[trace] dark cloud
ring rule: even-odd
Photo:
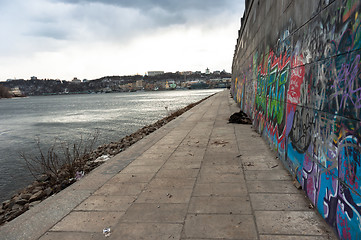
[[[70,4],[80,9],[84,8],[85,9],[95,5],[107,7],[112,7],[125,10],[129,10],[131,12],[136,12],[139,17],[140,18],[135,20],[129,15],[123,18],[125,22],[127,22],[135,32],[140,29],[147,30],[153,30],[159,28],[175,25],[190,25],[199,23],[203,24],[225,13],[233,13],[239,10],[243,4],[243,1],[237,0],[206,0],[208,1],[200,0],[50,0],[53,2]],[[98,20],[88,18],[89,14],[87,12],[81,13],[81,9],[79,15],[82,15],[90,21],[103,21],[103,18],[108,19],[122,18],[122,16],[103,16],[100,14],[97,16]]]
[[[34,29],[30,32],[26,33],[23,34],[25,35],[38,37],[42,37],[54,39],[59,40],[64,40],[68,39],[68,32],[64,29],[46,28],[40,28],[38,29]]]
[[[147,11],[153,8],[160,8],[164,9],[168,11],[183,11],[187,10],[194,9],[202,11],[207,11],[211,9],[223,9],[228,7],[232,7],[236,1],[234,0],[206,0],[208,1],[200,0],[57,0],[62,2],[78,4],[79,3],[85,4],[88,3],[98,3],[114,5],[122,7],[139,9]]]
[[[27,24],[28,30],[24,31],[24,35],[28,36],[49,38],[59,40],[64,40],[68,38],[69,36],[69,31],[68,26],[64,25],[61,21],[53,17],[53,16],[42,15],[40,16],[36,16]]]
[[[3,40],[0,52],[22,52],[26,50],[31,51],[32,48],[27,46],[33,46],[36,51],[41,47],[46,51],[56,50],[66,44],[78,42],[109,42],[119,44],[127,44],[137,39],[176,29],[182,31],[196,28],[208,31],[221,28],[229,23],[229,16],[242,15],[237,13],[243,9],[243,0],[122,0],[37,0],[30,4],[21,0],[0,0],[0,28],[13,37]]]

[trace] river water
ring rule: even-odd
[[[9,199],[16,191],[29,185],[33,179],[25,165],[24,161],[19,154],[24,152],[34,157],[39,152],[36,148],[37,138],[41,141],[43,147],[49,147],[57,138],[70,143],[82,136],[88,136],[98,131],[99,135],[98,145],[118,140],[144,126],[152,123],[166,116],[168,112],[179,109],[219,91],[219,89],[212,90],[192,90],[122,93],[75,95],[42,96],[25,98],[5,99],[0,99],[0,202]]]

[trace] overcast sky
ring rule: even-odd
[[[145,74],[145,72],[158,70],[167,72],[184,71],[200,71],[204,72],[207,67],[212,71],[221,70],[231,71],[232,59],[241,17],[244,10],[244,0],[27,0],[0,0],[0,27],[1,31],[0,50],[0,81],[12,78],[20,78],[29,79],[32,75],[41,78],[56,78],[70,80],[74,77],[92,79],[110,75],[122,75]]]

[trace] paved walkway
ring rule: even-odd
[[[295,188],[292,179],[279,161],[260,137],[249,125],[226,124],[230,115],[239,110],[231,98],[227,90],[202,103],[113,158],[80,181],[58,194],[44,201],[10,223],[0,228],[0,239],[38,239],[42,240],[55,239],[105,239],[102,230],[109,227],[111,234],[107,239],[194,239],[288,239],[335,239],[332,231],[314,209],[309,209],[309,203],[302,191]]]

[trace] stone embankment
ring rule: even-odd
[[[83,156],[74,163],[72,171],[69,171],[69,166],[64,166],[56,176],[53,174],[44,174],[36,178],[34,182],[24,189],[23,189],[16,194],[9,200],[3,201],[0,210],[0,226],[5,223],[12,220],[50,196],[59,192],[73,183],[103,163],[111,157],[123,151],[144,137],[155,131],[166,124],[190,109],[210,97],[208,97],[195,103],[189,105],[170,114],[166,117],[154,123],[144,127],[133,133],[121,139],[117,142],[113,142],[100,146],[90,153]]]

